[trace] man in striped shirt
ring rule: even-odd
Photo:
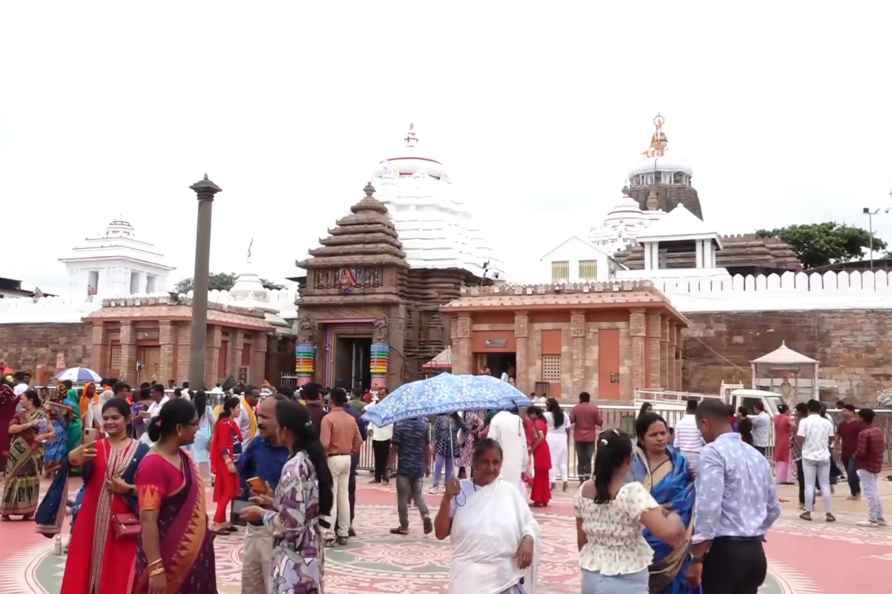
[[[686,458],[693,474],[696,476],[698,468],[700,453],[705,443],[696,422],[695,413],[698,406],[698,401],[694,399],[687,400],[685,415],[678,422],[675,427],[673,444]]]

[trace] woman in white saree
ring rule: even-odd
[[[475,447],[472,461],[473,479],[449,481],[435,521],[436,537],[441,540],[451,536],[453,555],[450,573],[449,594],[534,594],[536,581],[535,569],[537,559],[535,551],[539,536],[538,526],[524,497],[514,484],[499,479],[502,463],[502,450],[497,442],[489,438],[478,441]]]

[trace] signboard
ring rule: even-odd
[[[507,344],[507,340],[503,338],[487,338],[484,342],[485,348],[504,348]]]

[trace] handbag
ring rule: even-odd
[[[130,537],[134,537],[141,534],[141,527],[139,519],[134,513],[112,513],[111,516],[112,527],[117,538]]]

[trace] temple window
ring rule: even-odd
[[[552,282],[569,282],[569,261],[553,261],[551,265],[552,269]]]
[[[130,286],[129,291],[131,295],[139,293],[139,273],[134,271],[130,275]]]
[[[561,355],[541,355],[542,381],[552,383],[561,383]]]
[[[88,272],[87,292],[88,296],[92,296],[98,294],[99,273],[96,269]]]
[[[597,280],[597,260],[581,260],[579,263],[579,268],[578,272],[579,280],[584,281],[593,281]]]

